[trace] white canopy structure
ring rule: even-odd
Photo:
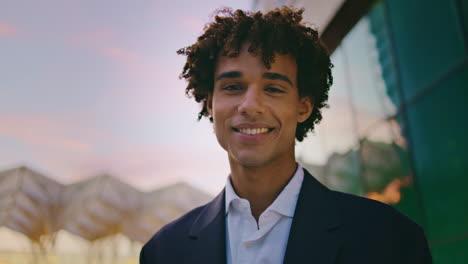
[[[51,238],[60,230],[65,230],[92,242],[121,233],[132,241],[145,242],[162,226],[192,209],[209,201],[211,196],[185,183],[179,183],[150,192],[144,193],[123,182],[109,175],[102,175],[69,185],[64,185],[26,167],[20,167],[0,172],[0,225],[24,234],[32,241],[40,242],[41,238],[45,236]]]
[[[63,229],[80,236],[90,241],[94,241],[101,238],[119,233],[122,220],[134,214],[140,207],[142,193],[129,185],[121,182],[114,178],[108,175],[101,175],[85,181],[70,185],[66,187],[62,197],[62,201],[64,208],[60,217],[60,224]]]
[[[0,172],[0,226],[4,226],[23,234],[31,240],[35,242],[39,242],[43,236],[52,235],[58,230],[59,226],[57,220],[57,216],[60,212],[61,206],[60,196],[64,188],[63,185],[39,173],[24,167],[16,168]]]
[[[131,218],[127,218],[124,222],[122,231],[127,236],[133,240],[143,242],[147,241],[155,231],[167,223],[179,217],[190,210],[196,207],[206,203],[212,199],[211,196],[185,183],[179,183],[144,194],[141,210]]]

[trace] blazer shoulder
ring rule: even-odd
[[[200,206],[193,209],[178,218],[167,224],[154,234],[152,238],[148,242],[149,244],[154,243],[159,240],[162,240],[166,238],[185,236],[187,235],[193,223],[200,213],[208,205],[207,204]]]
[[[145,243],[140,252],[140,263],[152,263],[167,259],[168,254],[172,252],[173,248],[177,248],[177,245],[183,243],[187,240],[188,233],[192,225],[192,224],[206,205],[202,205],[188,212],[177,219],[167,224],[160,229]]]
[[[411,219],[397,210],[397,209],[387,204],[367,198],[331,190],[333,196],[336,198],[340,207],[343,217],[347,220],[355,220],[364,223],[368,226],[378,225],[387,225],[402,227],[400,228],[420,229],[421,227]]]
[[[392,263],[432,263],[432,258],[424,230],[421,226],[392,206],[373,200],[366,198],[334,191],[331,192],[338,202],[344,223],[347,227],[345,233],[351,243],[346,244],[348,247],[353,249],[353,252],[361,252],[358,250],[373,248],[373,253],[378,253],[382,256],[386,255],[388,259],[392,259]],[[356,237],[359,237],[360,243],[354,243]]]

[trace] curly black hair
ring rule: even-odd
[[[264,14],[260,12],[247,12],[240,10],[233,11],[227,7],[214,12],[215,21],[205,25],[203,34],[199,36],[195,44],[178,50],[178,54],[188,56],[180,77],[189,81],[185,91],[189,97],[193,96],[197,102],[202,103],[202,108],[198,115],[198,121],[204,116],[208,117],[207,101],[208,95],[213,93],[215,64],[219,55],[233,57],[238,55],[243,44],[249,41],[250,45],[248,51],[255,55],[260,55],[265,65],[269,70],[274,60],[275,53],[292,55],[296,60],[298,72],[297,76],[299,93],[301,97],[308,96],[314,101],[314,108],[309,118],[305,121],[298,124],[296,131],[296,139],[301,142],[309,131],[313,131],[314,125],[320,122],[322,118],[321,108],[328,107],[327,102],[329,89],[333,82],[331,71],[332,65],[326,48],[319,38],[317,31],[301,22],[304,9],[296,9],[284,6],[275,9]],[[212,116],[209,121],[213,121]]]

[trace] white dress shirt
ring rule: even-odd
[[[268,263],[268,264],[283,263],[285,253],[293,217],[304,174],[302,167],[298,164],[296,172],[289,182],[274,201],[259,217],[258,225],[251,212],[250,204],[248,200],[240,198],[235,192],[233,188],[229,176],[227,181],[225,191],[226,225],[226,240],[227,264],[231,264]]]

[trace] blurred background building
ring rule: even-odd
[[[211,196],[182,182],[149,192],[141,192],[109,175],[101,175],[69,185],[63,185],[27,167],[19,167],[0,172],[0,235],[3,239],[0,254],[0,263],[136,263],[140,248],[159,228],[190,210],[211,200]],[[8,244],[9,238],[12,244]]]
[[[364,0],[360,1],[342,0],[255,0],[246,2],[251,10],[267,11],[278,6],[287,5],[305,8],[305,21],[318,28],[322,38],[332,54],[334,84],[330,90],[329,109],[324,110],[324,118],[314,134],[309,135],[304,142],[297,144],[297,159],[323,183],[332,189],[363,196],[390,204],[424,227],[435,263],[468,263],[468,213],[463,205],[468,203],[467,187],[468,155],[464,150],[468,143],[465,135],[468,128],[466,119],[468,92],[468,2],[464,0],[412,0]],[[158,228],[192,208],[209,200],[223,186],[225,178],[218,182],[207,182],[217,188],[208,194],[185,183],[177,183],[151,190],[141,191],[115,177],[105,174],[68,184],[64,184],[27,167],[19,167],[0,171],[0,263],[136,263],[140,247]],[[210,12],[226,3],[220,2],[218,6],[206,7],[202,14],[208,18]],[[190,20],[191,26],[196,26],[198,21]],[[199,177],[200,182],[208,179]]]

